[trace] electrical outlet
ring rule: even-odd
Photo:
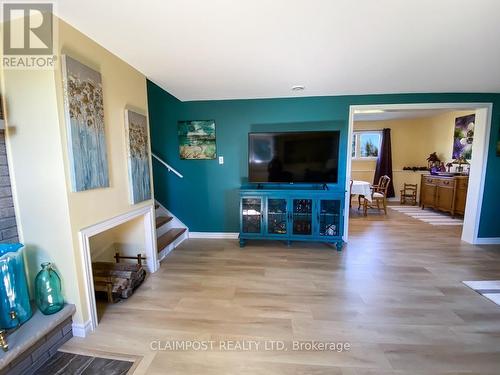
[[[218,160],[220,165],[223,165],[224,163],[224,158],[223,156],[219,156]]]

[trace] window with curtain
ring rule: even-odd
[[[374,159],[378,158],[382,137],[381,131],[356,131],[353,133],[352,146],[352,159]]]

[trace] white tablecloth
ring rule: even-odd
[[[362,195],[364,195],[367,200],[371,202],[371,194],[370,183],[365,181],[353,180],[352,188],[351,190],[351,194]]]

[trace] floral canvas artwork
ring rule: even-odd
[[[474,136],[475,120],[475,114],[455,118],[455,127],[454,136],[453,151],[452,158],[456,160],[462,158],[470,160],[472,155],[472,148]]]
[[[125,116],[128,150],[128,162],[130,200],[132,204],[138,203],[147,200],[151,199],[151,181],[149,161],[150,157],[148,137],[148,129],[146,116],[130,110],[125,110]]]
[[[105,134],[102,82],[100,73],[68,56],[63,56],[63,63],[62,67],[64,87],[64,97],[67,127],[69,155],[73,191],[82,191],[109,186],[109,181]]]
[[[204,120],[202,121],[178,121],[179,151],[181,159],[216,159],[216,146],[215,121],[211,120]]]

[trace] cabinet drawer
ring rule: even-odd
[[[434,185],[436,183],[436,179],[432,177],[425,177],[424,176],[423,181],[425,184],[430,184]]]
[[[445,187],[454,188],[455,184],[455,181],[452,179],[437,179],[437,181],[436,181],[438,186]]]

